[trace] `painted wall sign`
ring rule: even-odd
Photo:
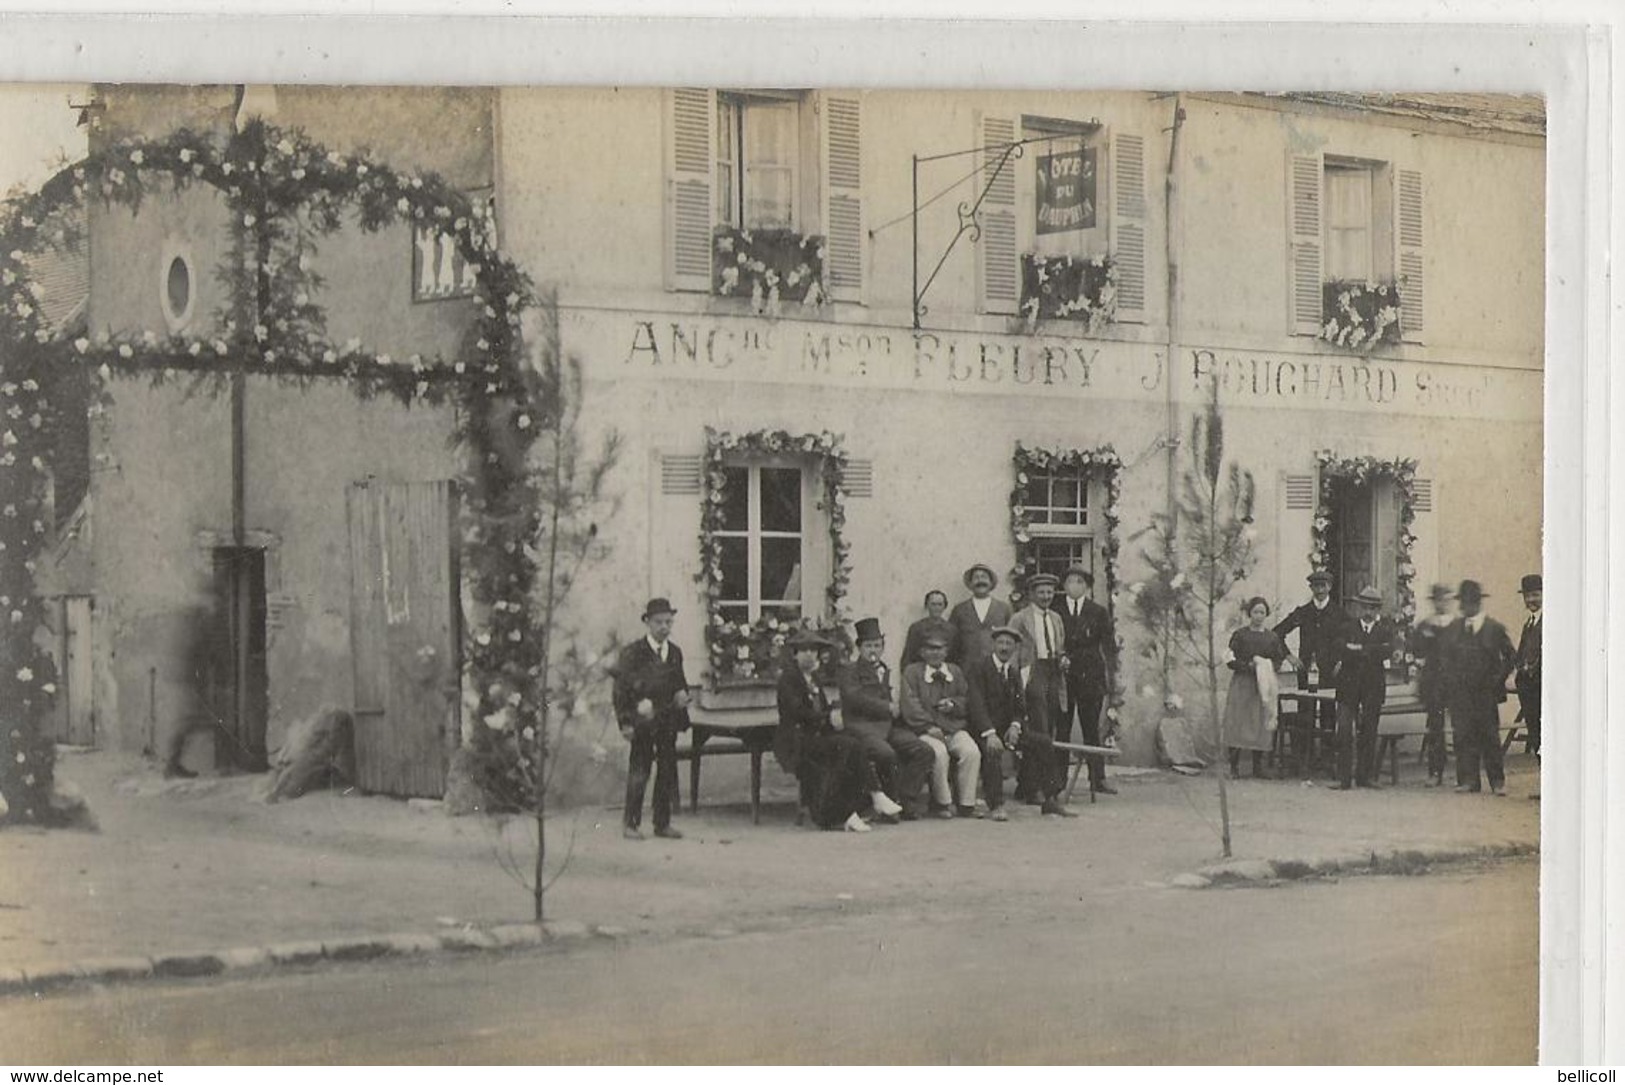
[[[1042,235],[1091,229],[1096,226],[1096,178],[1097,148],[1083,147],[1073,150],[1036,157],[1036,233]]]

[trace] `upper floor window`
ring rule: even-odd
[[[1400,336],[1407,341],[1419,341],[1423,330],[1424,272],[1422,242],[1422,174],[1386,161],[1319,154],[1289,156],[1287,204],[1289,232],[1289,315],[1294,333],[1322,335],[1347,285],[1384,287],[1398,292]]]
[[[978,214],[981,232],[977,245],[979,311],[997,314],[1023,313],[1031,319],[1059,317],[1089,318],[1099,305],[1116,321],[1137,322],[1145,320],[1148,205],[1145,196],[1145,138],[1132,133],[1108,131],[1098,120],[983,115],[976,121],[981,167],[974,183],[986,189]]]
[[[772,285],[787,294],[807,291],[810,275],[821,284],[821,293],[836,300],[860,301],[866,249],[862,210],[861,99],[857,92],[734,91],[682,87],[667,92],[666,282],[669,289],[746,296],[752,292],[732,279],[723,279],[717,253],[735,259],[745,249],[775,273]]]

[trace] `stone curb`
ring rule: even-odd
[[[1173,887],[1196,889],[1215,887],[1251,886],[1335,875],[1420,874],[1440,865],[1468,861],[1512,858],[1538,853],[1538,845],[1524,841],[1485,845],[1428,845],[1305,859],[1235,859],[1201,868],[1197,872],[1181,874],[1169,881]]]
[[[78,983],[122,983],[159,978],[186,978],[309,965],[323,961],[348,962],[431,954],[468,955],[478,952],[498,952],[597,939],[616,940],[627,936],[626,928],[591,924],[576,920],[549,920],[539,924],[519,923],[485,927],[466,925],[434,933],[409,932],[203,951],[194,950],[153,956],[106,957],[74,962],[46,962],[0,967],[0,997],[33,995]]]

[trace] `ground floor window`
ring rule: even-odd
[[[751,462],[749,456],[734,456],[723,466],[721,528],[714,533],[722,560],[716,613],[733,623],[753,623],[768,613],[782,621],[798,621],[804,612],[802,586],[806,539],[803,529],[808,498],[808,469],[784,461]]]

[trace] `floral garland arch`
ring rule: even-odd
[[[1119,612],[1119,566],[1122,480],[1123,464],[1113,445],[1107,443],[1092,449],[1030,448],[1018,441],[1013,458],[1015,486],[1011,494],[1011,530],[1017,558],[1012,569],[1011,606],[1018,605],[1023,593],[1019,589],[1039,568],[1029,509],[1031,475],[1035,473],[1080,472],[1100,472],[1107,493],[1103,517],[1104,532],[1101,543],[1108,608],[1113,617],[1114,640],[1109,665],[1114,682],[1107,714],[1109,723],[1115,726],[1126,689],[1120,665],[1125,642],[1115,620]]]
[[[767,679],[783,660],[782,649],[790,633],[797,628],[813,629],[833,638],[843,650],[850,648],[846,599],[852,572],[850,543],[845,539],[848,457],[842,436],[828,431],[799,435],[783,430],[760,430],[737,434],[706,427],[700,538],[701,571],[695,578],[704,590],[709,673],[713,683]],[[788,455],[811,457],[818,461],[829,520],[832,572],[825,593],[828,617],[804,617],[798,622],[786,622],[768,614],[751,624],[728,621],[719,610],[722,587],[722,540],[727,458],[740,454],[759,456]]]
[[[113,141],[0,212],[0,593],[5,632],[0,647],[0,820],[49,822],[53,748],[44,725],[56,696],[54,663],[33,639],[44,617],[34,575],[46,535],[45,493],[62,407],[46,398],[53,374],[66,363],[86,366],[97,398],[110,378],[144,374],[157,384],[185,372],[217,392],[234,371],[263,375],[297,387],[319,379],[343,380],[363,399],[387,394],[400,402],[459,405],[458,444],[465,449],[463,555],[476,609],[465,632],[464,679],[479,701],[464,706],[481,718],[500,716],[512,733],[535,737],[545,716],[544,692],[534,688],[545,647],[535,632],[529,594],[538,577],[530,546],[540,528],[536,491],[528,476],[528,452],[558,398],[546,375],[528,364],[520,332],[520,314],[538,301],[526,275],[495,248],[487,211],[436,175],[399,173],[366,154],[330,152],[296,130],[283,130],[255,118],[228,136],[182,129],[164,138]],[[221,271],[227,298],[207,335],[97,334],[66,342],[44,323],[26,262],[30,254],[71,240],[63,214],[93,198],[137,212],[145,199],[202,185],[220,192],[230,215],[232,246]],[[340,346],[327,342],[308,252],[346,223],[348,213],[369,234],[396,223],[431,226],[450,236],[475,277],[476,318],[457,357],[389,357],[352,340]]]
[[[1334,487],[1341,482],[1364,484],[1379,478],[1388,478],[1393,481],[1400,500],[1400,513],[1396,560],[1398,603],[1393,618],[1402,635],[1394,653],[1394,661],[1408,665],[1413,661],[1405,644],[1405,634],[1416,621],[1414,545],[1418,539],[1411,529],[1415,519],[1417,461],[1409,458],[1386,459],[1375,456],[1340,457],[1328,449],[1316,452],[1316,462],[1319,469],[1319,499],[1312,523],[1310,563],[1315,572],[1329,568],[1331,527],[1335,516]]]

